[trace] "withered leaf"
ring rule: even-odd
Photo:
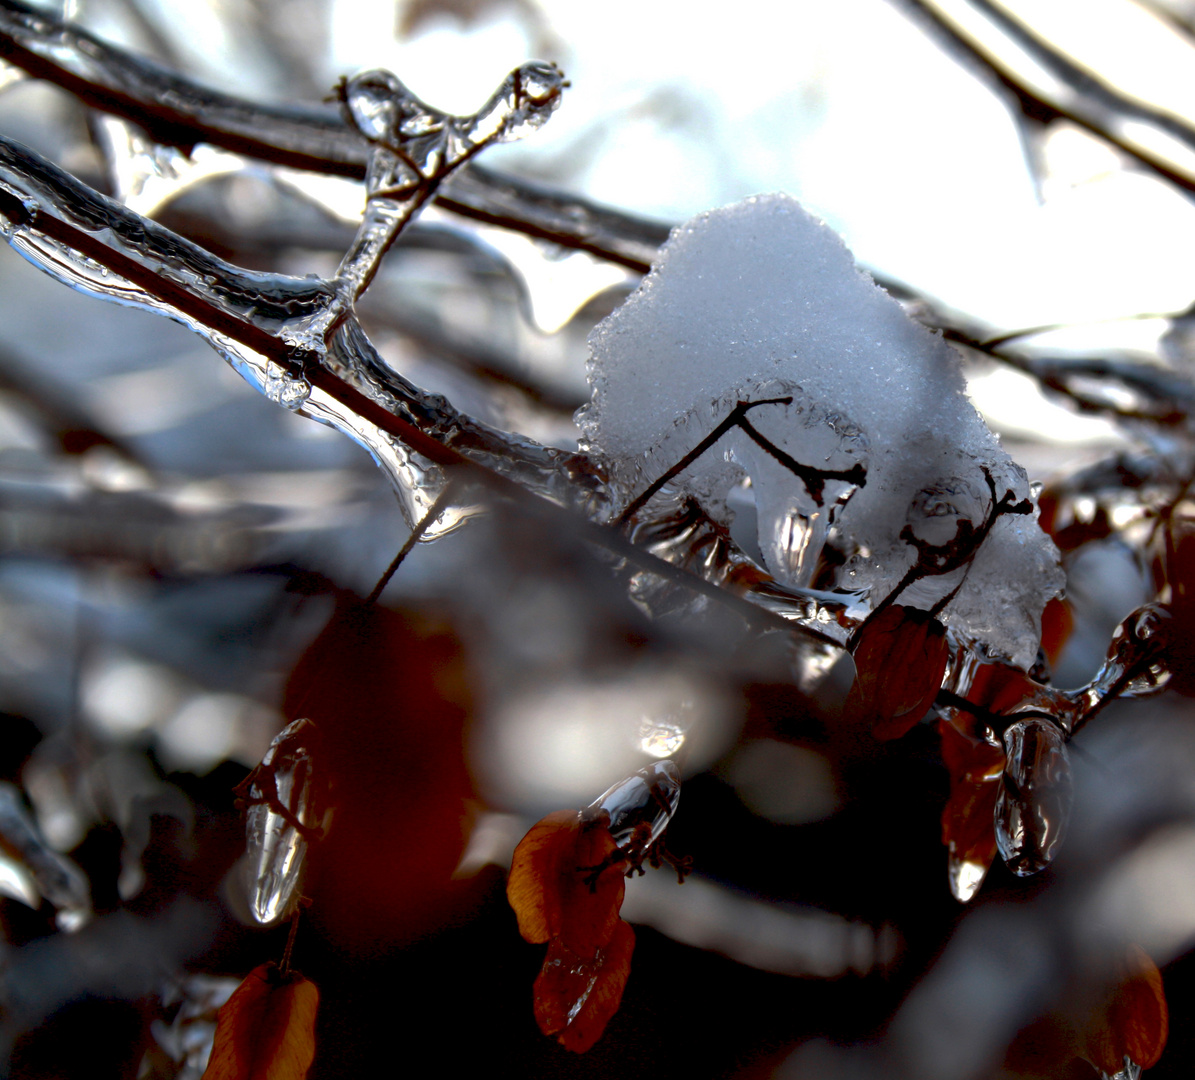
[[[293,971],[283,976],[273,964],[264,964],[250,972],[219,1011],[213,1048],[202,1080],[304,1080],[314,1058],[314,1034],[319,995],[316,985]]]

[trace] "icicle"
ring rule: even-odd
[[[663,760],[650,765],[611,787],[590,805],[582,814],[589,819],[604,811],[609,817],[609,829],[617,847],[624,850],[632,846],[642,852],[661,837],[675,812],[680,798],[680,774],[672,760]]]
[[[73,862],[49,848],[27,810],[19,790],[12,784],[0,782],[0,858],[6,865],[8,884],[16,884],[5,892],[35,907],[40,896],[57,909],[56,922],[60,928],[69,932],[77,930],[90,921],[92,915],[90,889],[87,879]]]
[[[263,925],[273,925],[293,913],[299,901],[309,841],[321,836],[327,814],[326,784],[318,764],[318,729],[311,721],[303,719],[292,722],[274,740],[259,766],[252,772],[241,787],[246,805],[246,835],[250,905],[254,918]]]
[[[153,215],[167,203],[197,185],[211,179],[241,172],[247,167],[244,159],[206,144],[196,145],[189,153],[154,142],[133,124],[117,117],[100,114],[94,119],[93,128],[106,158],[116,198],[140,214]]]
[[[1003,735],[1007,758],[995,811],[997,846],[1006,864],[1017,876],[1029,876],[1047,867],[1059,850],[1068,823],[1071,799],[1071,774],[1064,733],[1052,722],[1038,718],[1012,723]]]

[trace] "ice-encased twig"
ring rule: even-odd
[[[98,110],[136,122],[156,142],[187,150],[201,142],[281,166],[364,179],[369,156],[369,146],[331,109],[260,105],[208,88],[108,44],[91,34],[11,0],[0,0],[0,57],[35,77],[51,81]],[[462,216],[521,231],[531,236],[589,253],[644,273],[668,234],[668,226],[624,213],[470,164],[436,195],[437,204]]]

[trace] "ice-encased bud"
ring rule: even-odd
[[[643,850],[657,841],[667,827],[678,806],[681,785],[679,772],[672,760],[663,760],[649,765],[611,787],[587,808],[587,817],[604,810],[609,815],[609,829],[617,847],[624,848],[633,843]]]
[[[25,806],[20,790],[10,783],[0,783],[0,859],[3,863],[8,886],[3,892],[36,907],[38,895],[56,908],[56,921],[60,929],[73,933],[91,920],[92,911],[89,881],[73,862],[49,848]],[[31,894],[30,885],[36,890],[36,895]]]
[[[378,69],[365,72],[346,81],[343,93],[343,100],[353,122],[362,135],[373,141],[398,143],[402,121],[419,103],[397,77],[388,71]]]
[[[291,723],[275,738],[249,784],[246,818],[247,871],[251,914],[261,925],[272,925],[291,915],[299,901],[309,836],[322,827],[326,788],[318,770],[318,729],[310,720],[300,719]]]
[[[1000,854],[1011,871],[1019,876],[1028,876],[1040,871],[1050,864],[1060,848],[1068,822],[1072,795],[1071,772],[1064,732],[1054,724],[1042,718],[1012,723],[1003,735],[1007,758],[995,812],[996,839]]]

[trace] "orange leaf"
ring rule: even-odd
[[[508,900],[515,911],[522,936],[531,943],[557,942],[577,957],[592,958],[608,943],[619,921],[618,914],[625,893],[624,864],[615,858],[617,850],[608,828],[606,815],[587,821],[576,811],[560,811],[546,817],[529,831],[515,851],[507,889]],[[606,867],[591,883],[596,867]]]
[[[943,626],[925,612],[893,604],[866,622],[855,640],[852,653],[856,667],[856,680],[848,698],[847,708],[856,716],[871,722],[876,739],[888,740],[902,736],[926,714],[941,686],[949,654]]]
[[[630,963],[635,941],[634,931],[627,923],[617,920],[612,936],[606,945],[592,959],[582,959],[554,940],[549,947],[544,965],[534,987],[534,1008],[537,1021],[544,1034],[555,1037],[565,1048],[578,1053],[586,1052],[601,1036],[608,1022],[618,1010],[630,970]]]
[[[294,972],[284,976],[270,963],[252,970],[218,1012],[213,1048],[203,1080],[304,1080],[314,1058],[314,1027],[319,995],[315,984]]]
[[[556,880],[558,863],[572,850],[580,817],[577,811],[563,810],[549,815],[532,827],[515,849],[507,885],[508,900],[518,919],[519,932],[526,941],[537,944],[545,943],[559,931],[561,917],[559,909],[560,897],[550,883]]]
[[[1160,1057],[1168,1037],[1168,1009],[1160,972],[1144,950],[1135,945],[1127,951],[1123,962],[1119,965],[1117,985],[1103,1008],[1097,1012],[1087,1032],[1085,1058],[1109,1075],[1122,1069],[1124,1056],[1143,1068],[1153,1067]]]

